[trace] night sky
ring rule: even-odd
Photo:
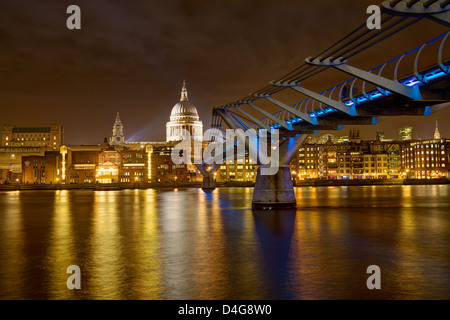
[[[210,127],[212,106],[226,104],[257,90],[302,64],[304,58],[317,54],[367,20],[366,7],[379,2],[371,0],[239,0],[205,1],[187,0],[148,1],[80,0],[64,1],[0,0],[0,124],[10,123],[19,126],[47,126],[51,123],[61,123],[65,129],[65,144],[100,144],[105,134],[111,137],[116,112],[120,112],[127,141],[165,141],[165,124],[173,106],[179,100],[182,81],[186,79],[190,100],[197,108],[205,129]],[[421,21],[411,29],[381,43],[362,57],[351,62],[362,69],[374,67],[445,32],[445,27],[431,21]],[[450,139],[449,119],[450,107],[429,117],[399,117],[387,119],[372,127],[360,127],[363,138],[373,139],[376,131],[384,131],[387,137],[396,138],[398,128],[404,125],[414,125],[416,136],[425,139],[433,136],[435,119],[439,120],[441,135]],[[319,78],[309,84],[310,89],[322,91],[349,78],[344,75],[325,71]],[[81,30],[66,29],[67,7],[76,3],[81,9]],[[347,126],[336,135],[349,135]],[[449,58],[450,43],[444,48]],[[420,61],[425,65],[434,61]],[[302,96],[297,96],[297,101],[304,100]]]

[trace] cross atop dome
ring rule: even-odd
[[[180,101],[188,101],[188,98],[186,86],[186,82],[184,79],[183,81],[181,93],[181,97]]]

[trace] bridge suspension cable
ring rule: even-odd
[[[358,76],[347,81],[340,88],[338,101],[332,101],[332,94],[339,85],[318,94],[297,85],[302,82],[326,70],[323,66],[334,66],[342,71],[347,70],[352,73],[364,74],[378,84],[377,92],[383,96],[391,93],[378,85],[382,83],[389,83],[390,88],[399,88],[393,92],[405,92],[404,97],[413,97],[417,96],[406,92],[412,91],[404,86],[395,84],[390,80],[381,78],[381,74],[386,64],[398,60],[394,71],[394,81],[398,83],[397,72],[400,62],[407,53],[369,71],[369,73],[379,69],[378,76],[370,75],[366,72],[349,66],[341,67],[337,65],[344,63],[350,58],[376,45],[382,41],[420,21],[425,17],[433,16],[432,20],[445,24],[450,22],[449,15],[437,18],[435,14],[450,13],[450,0],[438,0],[416,1],[394,0],[383,2],[384,9],[381,15],[382,29],[369,30],[364,23],[318,54],[309,58],[301,65],[283,76],[276,81],[271,82],[262,88],[244,97],[226,105],[217,107],[226,109],[233,108],[240,112],[239,117],[253,123],[255,127],[265,128],[272,122],[289,129],[289,119],[299,118],[312,124],[316,124],[316,120],[312,118],[318,110],[319,114],[334,111],[328,107],[333,105],[335,110],[340,110],[351,115],[356,115],[355,111],[349,110],[347,106],[357,105],[360,98],[354,96],[353,90]],[[287,88],[291,88],[308,96],[308,99],[289,106],[271,96]],[[257,99],[266,99],[282,109],[270,115],[267,111],[253,104]],[[255,118],[243,110],[240,106],[245,104],[266,116],[260,120]],[[440,47],[438,56],[440,69],[447,73],[450,69],[442,60],[442,50],[447,34]],[[402,12],[405,7],[416,10],[418,6],[430,11],[430,15],[413,12],[409,15]],[[362,94],[366,100],[372,100],[378,93],[367,92],[365,86],[367,80],[363,79]],[[421,48],[416,57],[414,72],[420,81],[425,79],[417,70],[417,59],[420,54]],[[341,101],[342,94],[348,91],[350,101]],[[329,97],[321,96],[330,91]],[[218,113],[218,118],[221,118],[222,114]],[[439,12],[439,8],[445,8]],[[349,84],[349,90],[345,88]],[[319,107],[316,109],[316,101]],[[238,115],[234,113],[233,117]]]

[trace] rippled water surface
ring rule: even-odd
[[[450,185],[429,186],[304,187],[296,189],[299,209],[287,211],[259,211],[251,209],[252,188],[221,188],[207,194],[199,189],[98,191],[16,191],[0,192],[0,299],[450,299]],[[81,272],[81,290],[69,290],[66,285],[68,265],[79,265]],[[369,290],[366,286],[368,265],[378,265],[381,270],[381,290]]]

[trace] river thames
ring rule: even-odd
[[[243,299],[450,299],[450,185],[428,185],[424,186],[303,187],[295,189],[298,203],[298,210],[264,211],[251,209],[253,188],[221,188],[208,193],[198,189],[162,189],[107,191],[72,190],[50,191],[0,191],[0,299]],[[375,264],[381,269],[381,289],[368,290],[366,268]],[[78,265],[81,271],[81,289],[69,290],[66,285],[69,265]]]

